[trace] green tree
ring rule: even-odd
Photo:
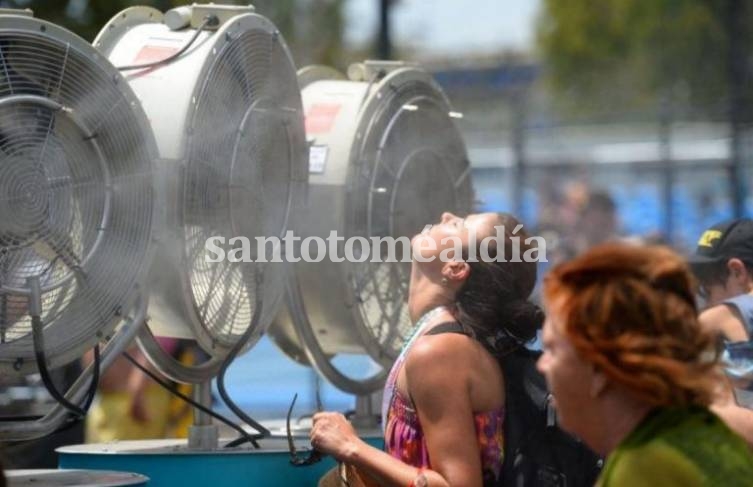
[[[5,0],[0,3],[9,8],[26,8],[31,9],[36,17],[62,26],[76,33],[88,41],[92,41],[103,26],[116,14],[126,8],[139,5],[151,6],[164,11],[178,5],[187,3],[179,0],[42,0]]]
[[[268,18],[279,28],[299,65],[318,63],[333,65],[342,64],[343,8],[344,0],[222,0],[215,3],[247,5],[252,2],[258,13]],[[151,6],[163,11],[182,5],[189,5],[194,2],[190,0],[0,0],[0,6],[12,8],[29,8],[33,10],[36,17],[63,26],[91,42],[103,26],[116,14],[126,8],[137,5]]]
[[[627,107],[655,106],[658,101],[670,98],[676,103],[691,103],[709,113],[723,113],[730,86],[731,63],[747,64],[747,59],[731,59],[732,41],[747,47],[751,45],[749,33],[745,29],[753,20],[753,8],[745,6],[745,0],[543,0],[543,11],[538,23],[538,44],[549,73],[549,78],[559,92],[571,95],[571,100],[586,106]],[[732,22],[742,22],[743,29],[733,30]]]
[[[343,6],[345,0],[258,0],[253,2],[258,12],[273,21],[283,34],[293,53],[297,65],[302,66],[310,64],[323,64],[342,68],[344,53],[342,44],[344,28]]]

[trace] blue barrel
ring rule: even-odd
[[[330,457],[325,457],[322,461],[308,467],[296,467],[290,464],[289,450],[285,438],[273,438],[261,439],[261,449],[254,449],[248,446],[206,451],[189,450],[185,440],[159,440],[127,441],[103,444],[89,444],[64,447],[58,449],[60,467],[127,471],[139,473],[150,477],[149,487],[235,487],[239,486],[282,487],[297,487],[316,486],[320,478],[337,463]],[[378,448],[382,448],[382,437],[375,436],[365,438],[367,442]],[[301,452],[306,452],[308,441],[296,440],[296,448]]]

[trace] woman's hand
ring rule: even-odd
[[[416,467],[405,464],[398,459],[381,450],[377,449],[361,440],[357,435],[352,425],[342,414],[333,412],[322,412],[314,415],[312,429],[310,435],[312,446],[319,451],[330,455],[340,462],[347,464],[348,474],[348,484],[355,487],[398,486],[408,485],[415,481],[420,472]],[[427,470],[423,472],[431,486],[445,487],[449,485],[439,473]],[[474,456],[478,458],[477,452]]]
[[[333,412],[320,412],[313,415],[313,425],[310,434],[311,443],[314,448],[321,452],[332,456],[339,461],[348,462],[354,453],[360,441],[352,425],[341,413]]]

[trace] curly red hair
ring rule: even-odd
[[[654,406],[709,405],[720,380],[719,352],[715,338],[699,326],[695,301],[695,280],[683,259],[667,247],[606,244],[594,248],[572,261],[559,265],[546,276],[543,289],[545,301],[562,303],[558,311],[562,313],[565,333],[583,359],[593,363],[611,379],[625,387],[640,399]]]

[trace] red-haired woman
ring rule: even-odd
[[[602,487],[632,486],[749,485],[753,480],[753,458],[745,443],[708,409],[717,392],[720,370],[714,339],[699,326],[694,296],[694,280],[684,261],[668,248],[609,244],[596,247],[574,260],[556,267],[544,280],[544,297],[547,313],[543,334],[544,352],[538,364],[552,389],[561,426],[581,438],[596,451],[608,458],[598,484]]]

